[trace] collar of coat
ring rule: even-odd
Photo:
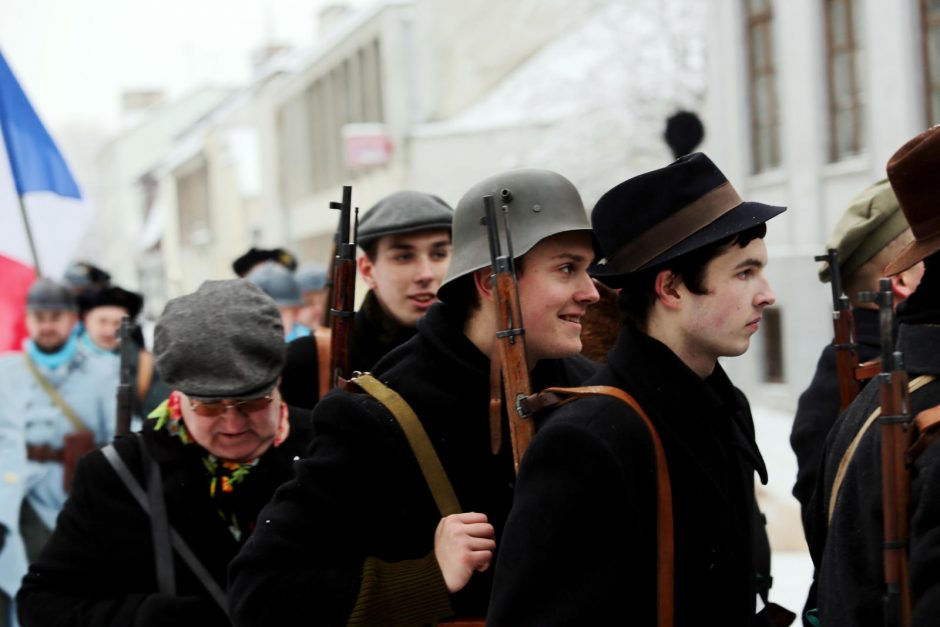
[[[629,321],[623,327],[607,364],[617,380],[617,385],[634,395],[663,436],[673,440],[693,459],[712,480],[721,493],[725,494],[725,482],[714,474],[715,470],[705,457],[700,436],[704,430],[714,430],[719,438],[724,437],[757,472],[763,485],[768,481],[766,466],[755,441],[753,421],[746,398],[731,382],[719,364],[708,378],[704,380],[691,370],[664,344],[640,331]],[[730,424],[723,422],[730,419]]]

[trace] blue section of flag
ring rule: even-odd
[[[82,198],[78,187],[67,165],[52,139],[34,110],[0,50],[0,125],[14,180],[19,195],[37,191],[50,191],[65,197]]]

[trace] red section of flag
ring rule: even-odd
[[[0,353],[13,350],[18,351],[22,349],[22,342],[27,336],[25,324],[25,308],[27,293],[35,278],[35,272],[33,268],[13,260],[0,254],[0,313]]]

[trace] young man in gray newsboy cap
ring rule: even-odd
[[[461,199],[454,216],[454,257],[440,291],[440,299],[420,321],[416,335],[377,364],[372,382],[354,379],[367,393],[343,390],[330,393],[314,410],[317,439],[310,457],[297,465],[297,478],[285,486],[260,516],[267,522],[232,564],[230,600],[234,622],[241,627],[313,624],[429,624],[453,615],[484,617],[489,599],[493,570],[490,565],[513,496],[514,464],[508,436],[495,455],[492,448],[489,414],[491,358],[496,351],[497,318],[486,226],[482,225],[484,195],[498,196],[507,207],[519,277],[518,284],[532,387],[577,384],[594,369],[580,355],[580,317],[599,296],[586,270],[593,256],[589,225],[579,193],[565,177],[545,170],[522,169],[495,175],[473,186]],[[372,394],[379,381],[413,410],[412,423],[400,404]],[[414,429],[425,434],[427,446],[413,449]],[[437,468],[424,476],[419,462]],[[454,496],[439,501],[439,490]]]
[[[354,317],[351,339],[350,368],[354,371],[369,371],[386,354],[415,335],[417,322],[437,300],[437,292],[450,262],[453,209],[437,196],[417,191],[399,191],[383,198],[363,215],[358,226],[357,237],[361,252],[357,261],[359,274],[369,289]],[[289,343],[283,390],[288,401],[310,409],[320,397],[318,386],[309,386],[308,382],[318,380],[329,350],[323,350],[329,334],[321,332]]]
[[[281,319],[275,303],[251,282],[241,279],[205,282],[195,293],[170,300],[156,325],[154,351],[156,370],[172,391],[168,399],[151,413],[141,432],[117,438],[111,445],[80,460],[72,492],[47,546],[30,568],[17,598],[23,627],[63,623],[100,627],[176,625],[230,626],[224,607],[227,564],[255,529],[257,514],[279,485],[292,476],[293,461],[304,453],[312,437],[310,413],[285,406],[276,387],[286,354]],[[176,533],[186,547],[171,538]]]

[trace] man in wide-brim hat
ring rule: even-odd
[[[840,418],[827,438],[821,481],[810,504],[808,536],[817,571],[819,618],[823,624],[884,625],[884,544],[881,466],[881,434],[878,422],[865,426],[879,405],[879,385],[868,385]],[[917,290],[897,308],[897,350],[901,352],[910,383],[909,416],[913,417],[940,404],[940,304],[940,199],[935,180],[940,167],[940,128],[935,127],[909,140],[892,156],[887,165],[888,177],[915,239],[899,252],[883,271],[891,277],[923,261],[926,268]],[[912,625],[935,625],[940,615],[940,539],[937,534],[940,524],[940,450],[936,443],[927,445],[919,455],[910,453],[911,495],[907,549],[913,606]]]
[[[569,403],[552,414],[534,438],[522,462],[512,510],[503,535],[488,625],[623,624],[653,625],[672,616],[676,625],[725,624],[758,625],[767,568],[759,569],[756,546],[767,543],[754,498],[754,473],[766,482],[766,469],[754,439],[754,427],[745,397],[730,383],[717,358],[744,354],[759,326],[762,311],[776,300],[766,276],[765,223],[785,208],[744,201],[706,155],[697,153],[621,183],[602,196],[592,213],[592,226],[603,260],[591,273],[610,287],[622,288],[620,305],[627,319],[603,369],[584,385],[611,386],[632,395],[648,415],[664,450],[672,496],[656,497],[665,477],[656,472],[652,433],[631,406],[610,396],[594,396]],[[656,515],[660,497],[672,505],[673,523]],[[673,533],[673,549],[657,544],[665,529]],[[659,566],[670,575],[657,585]]]

